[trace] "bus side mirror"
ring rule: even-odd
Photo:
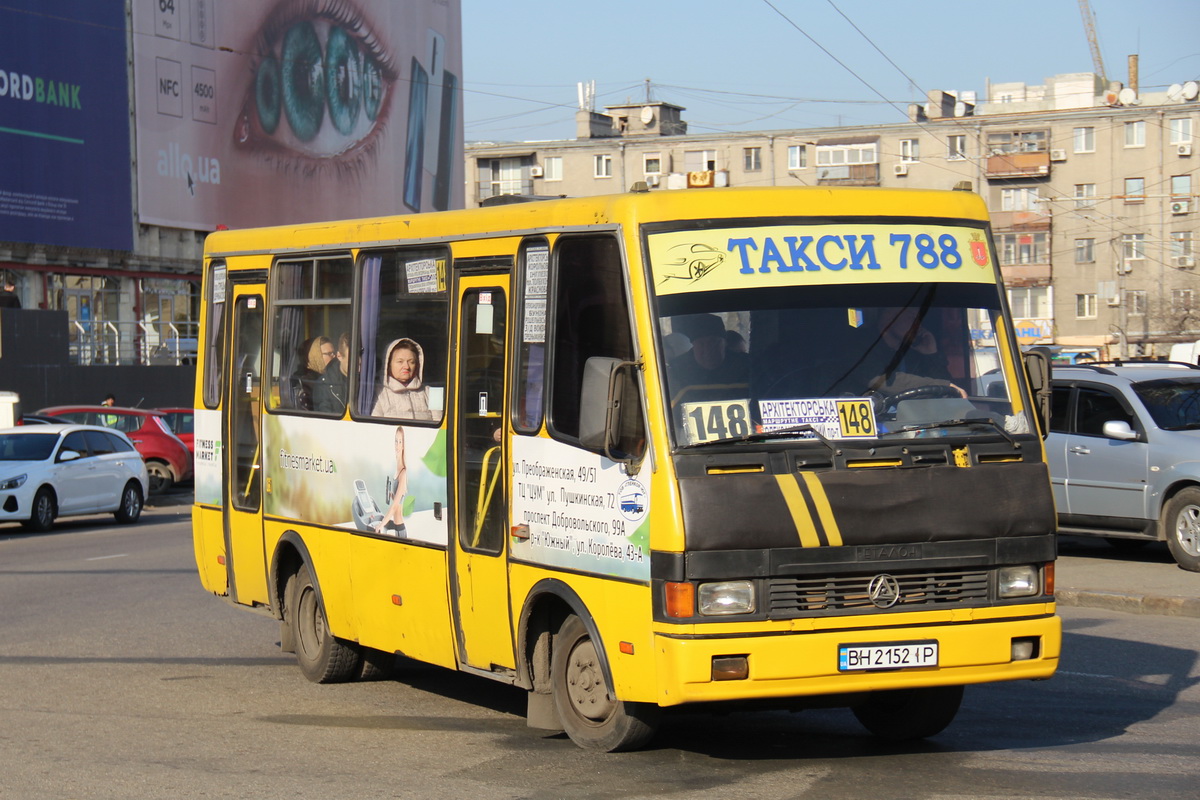
[[[1043,348],[1033,348],[1023,353],[1023,359],[1041,428],[1043,438],[1048,434],[1050,421],[1052,389],[1051,384],[1051,361],[1049,353]]]
[[[584,447],[601,452],[611,460],[624,463],[628,466],[631,474],[635,473],[644,452],[645,438],[639,388],[636,371],[640,364],[615,358],[591,357],[585,363],[580,402],[580,442]]]

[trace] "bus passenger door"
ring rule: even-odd
[[[459,312],[456,319],[455,412],[450,428],[454,435],[455,483],[454,585],[452,593],[461,663],[484,670],[515,667],[509,606],[506,548],[508,528],[506,410],[506,299],[509,276],[492,274],[461,277],[458,283]]]
[[[232,349],[225,407],[227,411],[223,457],[226,553],[226,566],[231,600],[245,604],[267,601],[265,560],[261,511],[262,486],[261,387],[263,342],[264,292],[261,286],[248,287],[234,285],[231,343]]]

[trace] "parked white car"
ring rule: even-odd
[[[0,429],[0,521],[17,521],[30,530],[49,531],[57,517],[112,512],[119,523],[138,522],[148,487],[148,474],[142,458],[127,437],[118,431],[96,426],[69,424],[51,424]]]

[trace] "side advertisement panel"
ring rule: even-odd
[[[0,7],[0,28],[4,33],[0,57],[0,147],[4,165],[0,172],[0,241],[30,242],[66,246],[127,250],[133,247],[125,18],[123,3],[76,0],[11,0]]]
[[[528,533],[512,539],[511,556],[516,560],[607,576],[649,580],[650,569],[649,528],[650,500],[646,483],[626,475],[619,464],[599,455],[549,439],[518,436],[513,440],[513,525]]]
[[[219,225],[245,227],[459,208],[463,205],[461,0],[395,3],[384,0],[326,3],[279,0],[195,0],[167,3],[156,0],[132,0],[139,208],[141,222],[211,231]]]
[[[447,520],[446,435],[443,429],[380,425],[270,414],[264,417],[264,514],[308,523],[346,528],[383,537],[419,541],[444,547],[447,542]]]

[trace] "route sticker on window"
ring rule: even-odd
[[[872,401],[867,398],[813,398],[805,399],[759,400],[759,410],[763,431],[771,431],[803,425],[810,425],[824,437],[831,439],[871,438],[877,436],[877,430]]]
[[[750,422],[749,403],[747,399],[726,401],[682,403],[682,407],[688,444],[693,444],[748,435],[752,430]]]

